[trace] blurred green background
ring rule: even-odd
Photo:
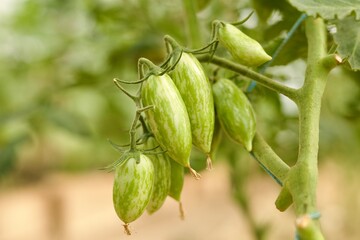
[[[113,85],[112,78],[117,77],[131,81],[137,79],[137,58],[146,57],[155,62],[163,61],[165,53],[162,39],[165,33],[177,38],[181,43],[186,43],[187,35],[186,20],[181,1],[98,1],[89,1],[85,0],[71,1],[19,0],[1,2],[0,55],[0,73],[1,78],[0,97],[0,139],[1,149],[0,174],[3,180],[26,181],[39,179],[42,175],[55,170],[78,171],[103,167],[115,160],[119,156],[109,145],[107,138],[121,145],[128,142],[128,131],[134,114],[134,104]],[[231,3],[224,4],[214,3],[202,16],[201,22],[204,26],[203,34],[209,34],[211,20],[216,16],[226,15],[230,18],[237,16],[237,10],[231,8]],[[203,9],[209,1],[199,1]]]
[[[16,175],[16,181],[28,179],[37,179],[46,172],[60,169],[71,171],[99,168],[115,160],[118,154],[111,149],[107,139],[122,144],[128,142],[128,135],[126,131],[129,127],[134,113],[134,104],[112,84],[112,80],[115,76],[129,81],[137,79],[136,67],[138,57],[146,57],[157,63],[163,60],[165,53],[162,38],[164,34],[169,34],[185,45],[189,46],[188,24],[182,1],[150,1],[144,0],[122,1],[108,0],[96,1],[84,0],[72,1],[19,0],[1,2],[0,34],[0,147],[0,174],[3,179]],[[321,126],[321,141],[320,156],[336,155],[347,160],[349,165],[358,164],[360,136],[359,105],[359,73],[352,73],[345,69],[336,69],[330,77],[328,89],[325,96]],[[261,41],[269,41],[277,38],[276,34],[288,29],[299,14],[283,1],[274,1],[273,6],[260,0],[251,2],[230,0],[222,2],[198,0],[198,16],[203,45],[209,41],[210,27],[211,21],[215,19],[234,21],[244,16],[253,8],[257,9],[259,20],[249,24],[247,31]],[[296,112],[290,104],[290,111],[286,112],[289,104],[270,92],[259,87],[256,92],[250,94],[258,112],[261,130],[275,146],[281,155],[290,162],[296,158],[297,138]],[[276,67],[269,69],[268,73],[278,78],[300,86],[305,67],[302,61],[295,61],[285,67]],[[280,14],[282,9],[295,16],[286,18]],[[299,42],[295,35],[293,42]],[[271,19],[275,19],[275,23],[271,24]],[[285,57],[279,56],[280,62]],[[299,56],[294,55],[292,61]],[[271,31],[273,36],[265,31]]]
[[[126,144],[128,140],[128,131],[134,114],[134,104],[114,86],[112,79],[116,77],[131,81],[137,79],[137,58],[146,57],[157,63],[162,62],[166,54],[162,39],[165,34],[171,35],[184,45],[190,47],[189,25],[183,2],[179,0],[168,1],[154,0],[12,0],[2,0],[0,4],[0,187],[10,188],[14,186],[36,182],[52,172],[82,172],[101,168],[116,160],[120,154],[111,148],[108,139],[119,144]],[[345,67],[340,67],[331,72],[323,102],[320,130],[320,162],[333,161],[351,176],[355,175],[359,169],[360,143],[360,73],[352,72]],[[273,46],[292,25],[300,14],[283,0],[268,2],[263,0],[249,1],[238,1],[232,0],[220,1],[198,0],[197,4],[200,36],[204,45],[210,41],[211,22],[216,19],[232,22],[243,18],[253,9],[257,9],[253,19],[243,26],[243,30],[261,42],[270,52]],[[257,113],[260,130],[279,154],[291,165],[296,160],[298,139],[296,110],[286,99],[258,86],[249,96]],[[293,86],[301,86],[305,70],[306,44],[303,33],[304,29],[300,28],[277,61],[266,73]],[[240,147],[224,139],[219,152],[219,158],[237,159],[246,155]],[[202,161],[198,168],[204,163],[204,156],[195,151],[193,157]],[[248,170],[258,172],[260,168],[256,164]],[[239,77],[239,87],[245,82]]]

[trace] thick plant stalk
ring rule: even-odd
[[[327,74],[342,61],[338,56],[334,54],[328,55],[326,47],[326,28],[323,19],[310,17],[306,21],[306,34],[308,42],[308,57],[306,74],[304,85],[299,89],[292,89],[261,74],[255,72],[241,65],[225,59],[214,56],[203,56],[199,59],[203,61],[208,61],[214,64],[251,78],[263,86],[282,94],[286,96],[295,102],[299,109],[299,151],[297,163],[293,167],[289,168],[276,154],[266,142],[258,135],[253,139],[254,148],[252,153],[259,163],[283,188],[276,202],[278,209],[284,211],[294,202],[296,217],[297,239],[302,240],[322,240],[324,239],[317,219],[310,217],[317,213],[316,200],[316,191],[318,175],[318,154],[319,132],[319,125],[321,105],[321,101],[326,85]]]
[[[290,169],[285,185],[293,197],[295,212],[297,216],[297,226],[298,238],[301,240],[324,240],[317,220],[310,218],[306,218],[306,222],[303,218],[316,212],[316,191],[318,176],[318,154],[319,132],[319,125],[322,96],[326,85],[327,76],[331,69],[336,66],[340,62],[336,55],[327,56],[326,43],[326,28],[323,19],[309,17],[306,21],[306,34],[308,41],[308,57],[306,75],[304,84],[298,92],[299,124],[299,151],[297,163]]]

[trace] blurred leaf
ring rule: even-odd
[[[211,1],[212,0],[196,0],[197,10],[200,11],[207,7]]]
[[[13,112],[9,112],[2,114],[0,114],[0,124],[4,124],[7,122],[15,120],[15,119],[24,118],[26,117],[38,109],[39,109],[40,106],[36,105],[31,105],[33,106],[27,106],[26,108],[20,109],[17,110]]]
[[[45,110],[49,120],[56,125],[74,134],[80,135],[81,136],[86,137],[91,135],[90,129],[86,123],[83,122],[85,121],[75,114],[61,109],[48,109],[47,111]]]
[[[306,40],[304,31],[300,29],[298,29],[286,44],[271,64],[272,66],[281,65],[285,65],[297,59],[302,58],[300,59],[305,59],[307,55],[307,42]],[[281,43],[283,41],[284,37],[278,37],[276,38],[275,38],[266,45],[264,47],[265,51],[270,55],[274,55],[273,54]]]
[[[267,53],[271,55],[276,49],[289,31],[301,15],[299,11],[288,3],[286,0],[277,0],[273,1],[261,0],[254,0],[253,5],[262,23],[262,24],[257,30],[262,32],[263,36],[264,47]],[[272,63],[272,65],[284,65],[296,59],[306,57],[307,44],[304,29],[299,27],[291,37],[278,56]],[[277,19],[273,24],[272,22],[274,18]]]
[[[326,19],[333,19],[337,17],[341,19],[348,15],[352,12],[356,12],[357,19],[360,19],[360,0],[316,0],[318,1],[310,0],[289,0],[290,3],[301,11],[305,12],[309,15],[315,16],[319,15]]]
[[[4,147],[6,148],[1,149],[0,152],[0,177],[6,174],[12,170],[13,170],[15,166],[16,154],[14,147],[12,145],[8,145]]]
[[[287,0],[275,0],[271,1],[265,0],[252,0],[253,6],[257,13],[260,19],[264,21],[268,20],[273,13],[277,11],[281,13],[282,17],[282,21],[287,21],[291,22],[292,20],[296,19],[299,14],[299,13],[294,7],[289,4]]]
[[[30,137],[27,135],[23,135],[14,139],[8,144],[1,149],[0,150],[0,177],[1,177],[10,172],[15,168],[16,160],[16,148],[28,139]]]
[[[360,76],[360,72],[352,72],[343,68],[341,68],[336,71],[330,75],[329,82],[327,86],[326,98],[325,98],[329,108],[333,114],[339,115],[348,119],[356,119],[360,118],[360,81],[359,83]]]
[[[356,21],[353,17],[347,17],[346,19],[340,20],[336,22],[337,31],[334,35],[334,39],[337,45],[338,45],[337,50],[342,58],[348,58],[350,65],[353,70],[360,70],[360,21]]]

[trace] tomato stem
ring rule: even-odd
[[[194,168],[189,167],[189,170],[192,176],[197,180],[201,179],[201,175],[193,169]]]
[[[206,159],[207,165],[207,170],[212,170],[213,166],[212,164],[212,160],[210,154],[207,155],[207,161]]]
[[[297,103],[299,110],[299,152],[297,162],[290,170],[285,183],[291,195],[294,202],[295,212],[298,217],[296,225],[297,229],[297,234],[299,239],[323,240],[324,238],[322,234],[317,220],[308,217],[308,215],[316,211],[316,192],[318,176],[318,157],[319,129],[321,102],[326,85],[328,73],[337,65],[343,61],[335,54],[327,55],[327,38],[326,27],[323,19],[319,18],[308,17],[306,21],[306,34],[308,42],[308,56],[306,74],[304,83],[298,92],[298,99]]]
[[[139,98],[138,96],[133,95],[130,93],[120,85],[119,80],[116,78],[114,78],[113,81],[118,88],[130,98],[135,102],[137,102]]]
[[[237,22],[232,22],[231,24],[235,26],[236,26],[240,25],[244,23],[249,19],[251,19],[249,18],[253,15],[254,11],[251,11],[249,15],[243,19]]]
[[[215,56],[210,59],[210,55],[206,55],[198,57],[199,60],[205,62],[209,61],[210,62],[221,67],[225,68],[242,75],[250,78],[256,81],[260,84],[272,90],[280,93],[284,95],[295,102],[297,101],[297,90],[286,86],[272,79],[254,71],[244,66],[227,59]]]
[[[124,230],[127,235],[131,235],[131,232],[129,228],[129,224],[127,223],[125,224],[123,224]]]
[[[179,201],[179,208],[180,218],[181,220],[185,220],[185,213],[183,207],[183,205],[181,201]]]
[[[274,151],[267,143],[259,133],[256,133],[256,134],[253,140],[253,148],[251,153],[255,158],[268,172],[272,174],[277,182],[281,185],[283,185],[284,180],[285,181],[290,168]]]

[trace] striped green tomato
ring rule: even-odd
[[[218,116],[216,116],[215,119],[214,132],[211,146],[210,157],[214,160],[219,146],[221,142],[223,133],[222,132],[221,127]]]
[[[252,67],[258,66],[272,59],[265,51],[259,43],[245,34],[240,30],[234,26],[230,24],[226,23],[220,23],[218,31],[218,38],[220,42],[231,54],[235,60],[241,64]]]
[[[185,216],[181,200],[181,195],[184,183],[184,167],[180,165],[176,162],[174,161],[170,161],[171,167],[171,184],[170,188],[169,193],[168,195],[174,199],[179,203],[179,207],[180,219],[184,219]]]
[[[154,186],[151,198],[149,203],[147,207],[147,212],[151,214],[155,212],[160,209],[166,199],[169,192],[171,181],[171,171],[170,160],[166,153],[160,153],[148,155],[152,162],[154,166]],[[157,143],[154,137],[149,137],[145,145],[146,149],[152,149],[159,145]],[[161,151],[160,148],[157,152]]]
[[[151,75],[145,82],[142,88],[142,94],[141,92],[142,102],[144,107],[152,105],[153,109],[146,111],[147,120],[152,131],[156,139],[161,146],[173,160],[186,167],[190,168],[190,164],[189,160],[192,146],[192,141],[189,117],[184,103],[178,90],[170,77],[166,74],[159,76]]]
[[[251,104],[244,93],[237,87],[235,83],[227,79],[219,79],[213,86],[214,100],[218,118],[221,124],[222,128],[227,134],[228,136],[236,142],[243,144],[248,151],[252,151],[252,141],[256,131],[256,125],[255,114]]]
[[[181,58],[175,68],[171,73],[171,77],[180,93],[185,104],[189,116],[191,127],[193,144],[206,154],[210,153],[212,139],[214,128],[214,106],[212,92],[210,83],[199,61],[190,53],[183,52]]]
[[[180,203],[181,197],[181,193],[183,188],[184,182],[184,167],[180,165],[176,162],[174,161],[170,161],[171,167],[171,182],[170,189],[168,195],[177,201],[179,201]]]
[[[115,210],[119,218],[126,224],[132,222],[141,216],[145,210],[150,200],[154,182],[154,168],[150,159],[146,156],[142,154],[129,154],[129,157],[124,162],[115,169],[115,176],[113,188],[113,202]]]

